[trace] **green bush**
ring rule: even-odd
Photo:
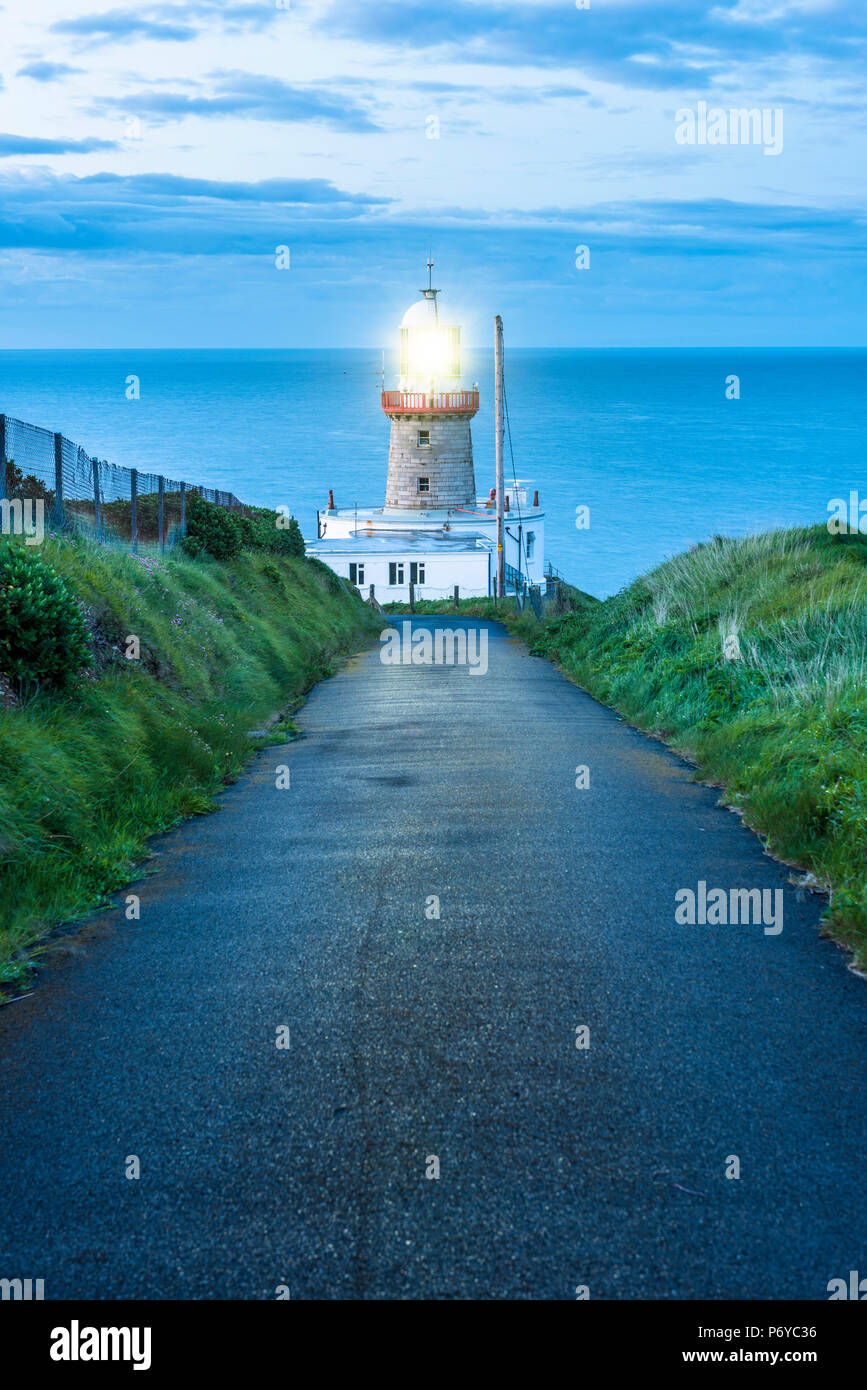
[[[54,571],[21,546],[0,542],[0,671],[22,691],[41,686],[60,688],[68,684],[82,669],[92,663],[87,631],[81,612],[63,582]]]
[[[15,497],[44,501],[49,510],[53,509],[55,498],[54,492],[48,489],[44,483],[33,475],[25,475],[17,466],[12,458],[6,461],[5,481],[0,470],[0,492],[11,499]]]
[[[239,555],[243,545],[242,519],[224,507],[205,501],[199,494],[193,493],[189,498],[186,511],[187,532],[183,541],[183,547],[192,557],[205,553],[217,560],[227,560]]]
[[[189,555],[196,556],[206,553],[217,560],[229,560],[242,550],[263,552],[291,558],[302,558],[305,554],[305,546],[297,520],[272,510],[260,508],[246,508],[242,514],[211,503],[194,493],[190,496],[187,511],[187,533],[182,544]]]
[[[292,557],[300,558],[305,555],[305,545],[299,525],[295,518],[288,518],[288,525],[284,527],[277,526],[276,530],[278,551]]]
[[[252,508],[239,518],[242,530],[242,545],[244,549],[259,550],[292,558],[302,558],[305,553],[304,543],[297,520],[268,509]]]
[[[131,536],[131,498],[121,498],[108,502],[103,501],[100,508],[103,533],[129,542]],[[136,521],[137,537],[140,542],[157,541],[159,534],[159,492],[144,493],[138,492],[136,507]],[[181,495],[179,491],[166,491],[163,496],[163,514],[164,536],[170,539],[174,528],[179,527]],[[72,515],[84,519],[91,527],[95,525],[95,509],[93,501],[88,499],[67,499],[64,504],[67,518]]]

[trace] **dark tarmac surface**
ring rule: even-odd
[[[121,906],[97,917],[42,972],[34,996],[0,1009],[0,1277],[44,1278],[46,1298],[273,1298],[284,1283],[294,1299],[572,1299],[583,1284],[594,1299],[827,1298],[827,1281],[867,1267],[865,1196],[867,987],[816,929],[823,901],[798,890],[712,790],[690,782],[690,770],[492,627],[487,675],[449,666],[386,667],[374,648],[314,691],[298,718],[300,740],[263,753],[214,813],[155,841],[157,873],[130,888],[141,896],[141,921],[126,922]],[[760,925],[684,926],[675,923],[675,891],[698,885],[784,889],[784,931],[774,937]],[[291,789],[275,788],[278,765],[291,767]],[[575,767],[589,766],[590,789],[575,789]],[[139,1156],[141,1179],[125,1178],[126,1156]],[[577,1026],[590,1027],[590,1050],[575,1048]],[[290,1049],[275,1047],[278,1026],[290,1027]],[[728,1156],[740,1158],[740,1179],[725,1178]],[[440,897],[440,920],[425,916],[430,894]]]

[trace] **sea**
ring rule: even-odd
[[[615,592],[663,559],[713,535],[743,535],[775,527],[826,522],[830,499],[866,492],[867,349],[552,350],[507,348],[505,374],[509,426],[504,472],[537,488],[545,515],[546,558],[568,581],[601,598]],[[63,434],[103,460],[233,492],[248,503],[290,507],[308,540],[316,535],[316,508],[325,506],[330,488],[339,507],[380,505],[384,497],[389,425],[380,408],[382,358],[378,350],[0,350],[0,411]],[[464,353],[464,384],[479,381],[482,406],[472,425],[478,493],[494,484],[493,362],[490,351]],[[386,387],[396,387],[397,362],[385,356]],[[130,376],[138,378],[140,396],[128,398]]]

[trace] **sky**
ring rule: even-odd
[[[90,0],[4,0],[0,13],[0,347],[377,347],[392,343],[400,316],[425,280],[430,251],[444,301],[472,344],[488,341],[492,314],[501,313],[513,346],[852,346],[865,344],[865,74],[867,7],[863,0],[404,0],[141,0],[124,6]],[[729,111],[757,110],[760,124],[741,129]]]

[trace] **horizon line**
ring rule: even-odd
[[[547,344],[519,343],[510,345],[509,351],[590,352],[665,352],[766,351],[789,352],[822,351],[857,352],[867,351],[867,344],[745,344],[741,343],[662,345],[640,344]],[[121,346],[57,345],[18,347],[0,346],[0,354],[51,352],[172,352],[176,353],[269,352],[385,352],[398,356],[398,350],[377,345],[276,346],[263,344],[252,346],[160,346],[126,345]],[[485,344],[463,344],[464,351],[477,352],[493,351],[493,345]]]

